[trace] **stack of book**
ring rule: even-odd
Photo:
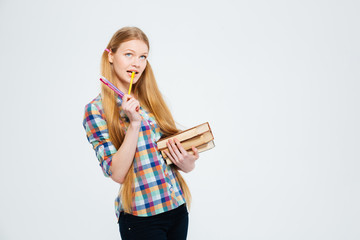
[[[214,137],[211,130],[210,126],[208,122],[201,124],[192,128],[182,131],[176,134],[159,140],[157,143],[158,150],[159,150],[166,161],[167,164],[172,164],[171,160],[168,157],[164,151],[170,152],[169,151],[166,144],[168,140],[175,138],[179,140],[183,148],[190,154],[194,154],[191,148],[193,146],[198,149],[199,153],[211,149],[215,147],[214,141]]]

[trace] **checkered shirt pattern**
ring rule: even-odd
[[[135,175],[134,184],[134,192],[132,202],[132,210],[131,214],[138,216],[151,216],[174,209],[185,203],[183,193],[173,171],[170,166],[166,164],[162,156],[158,150],[156,142],[161,138],[162,134],[153,114],[140,107],[140,114],[142,119],[134,161],[134,171]],[[83,123],[89,143],[91,143],[95,152],[104,175],[107,177],[111,176],[110,168],[112,160],[112,156],[117,150],[110,140],[109,134],[102,104],[101,93],[98,96],[85,106],[85,113]],[[129,121],[121,107],[122,100],[118,95],[117,100],[117,104],[119,108],[122,128],[126,131]],[[118,219],[122,210],[120,192],[115,200],[115,212]]]

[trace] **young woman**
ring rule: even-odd
[[[162,137],[168,136],[178,132],[172,116],[158,88],[150,65],[147,59],[149,52],[149,42],[147,36],[139,29],[135,27],[126,27],[119,30],[113,35],[102,56],[101,63],[101,74],[124,93],[128,92],[132,72],[135,72],[131,95],[125,94],[122,98],[106,86],[102,85],[100,94],[85,106],[85,114],[83,123],[88,139],[95,151],[104,175],[122,185],[115,201],[116,215],[118,219],[120,234],[122,239],[186,239],[188,226],[188,215],[187,208],[190,204],[191,196],[188,187],[178,170],[189,172],[195,168],[195,162],[199,157],[197,149],[193,147],[194,155],[188,154],[177,140],[167,142],[168,150],[167,155],[174,164],[167,165],[157,148],[156,142]]]

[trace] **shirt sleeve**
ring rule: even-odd
[[[112,174],[110,170],[111,163],[112,159],[112,155],[116,153],[117,151],[115,147],[110,140],[109,134],[106,122],[99,110],[94,104],[90,103],[85,106],[85,113],[83,123],[89,143],[91,143],[99,162],[100,167],[101,167],[103,172],[106,177],[110,177]]]

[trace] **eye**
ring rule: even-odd
[[[133,55],[131,53],[127,53],[126,52],[125,56],[129,57]]]
[[[148,57],[144,55],[142,55],[141,57],[140,55],[140,59],[146,59]]]

